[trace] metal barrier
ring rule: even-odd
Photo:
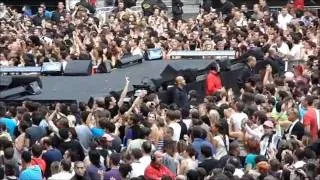
[[[300,65],[304,65],[306,62],[303,60],[289,60],[285,61],[285,71],[289,71],[293,70],[294,66]]]
[[[173,57],[197,57],[202,56],[200,57],[213,56],[217,58],[217,59],[228,58],[226,59],[231,59],[235,58],[236,52],[237,51],[229,50],[225,50],[221,51],[171,51],[169,54],[170,60]]]
[[[312,10],[315,11],[316,15],[316,16],[320,15],[320,11],[319,13],[320,9],[320,6],[304,6],[304,9]],[[270,6],[270,11],[273,12],[271,11],[276,12],[282,11],[281,10],[283,6]]]

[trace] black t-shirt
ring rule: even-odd
[[[112,107],[114,108],[108,109],[110,113],[112,118],[116,116],[118,113],[119,108],[116,104],[116,106]]]
[[[60,152],[61,150],[62,155],[68,150],[71,155],[71,161],[73,162],[77,161],[81,161],[83,160],[85,156],[84,155],[83,149],[80,143],[76,140],[70,140],[72,141],[67,141],[60,143],[59,148]]]
[[[187,135],[188,134],[188,130],[186,124],[182,121],[177,122],[179,123],[181,127],[180,140],[183,140],[184,139],[184,135]]]
[[[209,174],[213,169],[218,168],[218,163],[219,161],[213,158],[208,159],[202,160],[204,161],[200,163],[199,166],[200,167],[204,168],[207,172]]]

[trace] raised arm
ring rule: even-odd
[[[121,107],[123,104],[124,99],[126,96],[128,91],[129,85],[130,84],[129,77],[126,77],[126,83],[124,88],[122,92],[119,100],[117,105],[119,106],[117,107]]]

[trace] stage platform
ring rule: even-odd
[[[168,64],[173,63],[179,63],[185,65],[183,66],[192,67],[206,66],[214,61],[206,60],[183,60],[167,61],[159,60],[157,61],[145,61],[141,64],[135,65],[121,69],[114,69],[111,73],[101,74],[97,74],[90,76],[45,76],[41,77],[43,88],[41,94],[37,95],[30,95],[18,98],[13,100],[24,100],[26,99],[38,101],[70,100],[81,101],[87,102],[90,96],[95,97],[99,97],[106,96],[109,92],[114,91],[118,92],[122,90],[125,84],[125,78],[127,75],[130,79],[130,86],[129,91],[132,91],[133,89],[132,85],[141,85],[143,81],[153,79],[157,79],[161,78],[160,74]]]

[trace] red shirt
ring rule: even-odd
[[[40,168],[43,174],[45,172],[46,168],[46,163],[43,159],[39,158],[32,158],[31,163],[33,165],[38,165]]]
[[[303,119],[303,125],[306,126],[310,126],[310,134],[312,138],[313,142],[314,141],[318,139],[318,127],[317,116],[316,112],[314,108],[309,107]]]
[[[161,177],[165,175],[169,176],[173,179],[175,180],[175,176],[166,166],[162,165],[159,167],[153,166],[155,165],[150,164],[145,170],[144,174],[144,178],[147,180],[161,180]]]
[[[222,85],[220,77],[216,71],[210,71],[207,77],[206,84],[206,95],[212,95],[217,91],[222,88]]]
[[[303,10],[304,8],[304,0],[295,0],[294,3],[294,8],[297,9]]]

